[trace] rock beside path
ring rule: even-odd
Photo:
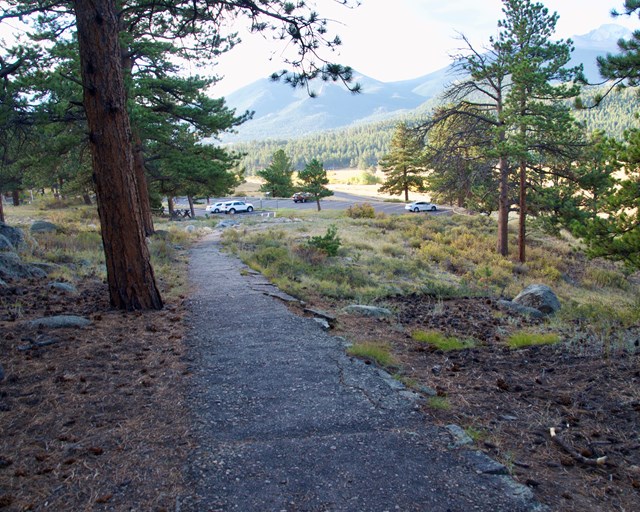
[[[513,302],[522,306],[536,309],[546,315],[550,315],[560,310],[561,306],[557,296],[550,287],[542,284],[533,284],[527,287],[514,298]]]
[[[344,308],[344,312],[351,314],[369,317],[380,318],[387,318],[393,316],[393,312],[386,308],[364,305],[349,305]]]
[[[44,317],[30,321],[28,325],[33,328],[57,328],[74,327],[78,328],[85,327],[91,324],[90,320],[86,318],[74,315],[56,315],[58,316]]]

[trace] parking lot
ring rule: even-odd
[[[353,205],[367,203],[371,205],[377,213],[396,214],[416,214],[406,211],[404,202],[389,202],[374,198],[355,195],[336,191],[333,196],[321,200],[321,208],[324,210],[345,210]],[[305,202],[295,202],[290,198],[269,199],[248,197],[244,198],[227,198],[211,199],[210,202],[222,201],[241,200],[253,204],[254,210],[251,214],[260,214],[268,211],[273,212],[277,212],[284,209],[291,210],[317,210],[317,205],[315,201]],[[439,215],[450,213],[451,209],[450,207],[438,205],[438,210],[434,212],[421,212],[420,215]],[[205,209],[206,205],[196,205],[196,216],[205,216]],[[225,215],[223,213],[215,215]]]

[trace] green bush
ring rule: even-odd
[[[546,345],[558,343],[561,339],[557,334],[551,333],[544,334],[521,331],[513,334],[507,339],[507,344],[511,349],[523,348],[536,345]]]
[[[346,213],[348,217],[353,218],[375,218],[376,215],[375,210],[371,204],[367,203],[357,204],[352,205],[347,209]]]
[[[363,342],[354,345],[347,350],[348,354],[368,360],[384,367],[397,367],[398,363],[391,353],[390,347],[388,344],[376,342]]]
[[[412,335],[413,339],[419,342],[428,344],[440,350],[444,351],[465,350],[463,349],[473,348],[476,344],[474,340],[460,340],[454,337],[447,337],[436,331],[415,331]]]
[[[322,236],[318,235],[313,237],[308,241],[308,245],[325,252],[329,256],[336,256],[341,244],[341,240],[337,235],[337,227],[332,224],[327,230],[326,234]]]

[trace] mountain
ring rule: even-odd
[[[317,132],[365,123],[371,123],[396,118],[432,104],[454,77],[450,66],[414,79],[387,83],[381,82],[356,72],[353,80],[361,84],[363,92],[359,94],[350,93],[342,83],[329,81],[312,83],[311,87],[317,96],[312,99],[305,88],[293,89],[284,83],[261,79],[232,93],[226,98],[227,104],[239,112],[254,111],[253,119],[238,127],[238,134],[226,134],[221,140],[229,143],[252,140],[297,138]],[[618,25],[608,24],[586,34],[572,38],[576,47],[570,65],[583,64],[587,78],[593,82],[601,81],[595,60],[598,56],[617,52],[617,40],[630,36],[630,31]]]

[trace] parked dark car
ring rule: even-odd
[[[311,194],[306,192],[297,192],[293,194],[292,199],[294,203],[311,201],[313,199]]]

